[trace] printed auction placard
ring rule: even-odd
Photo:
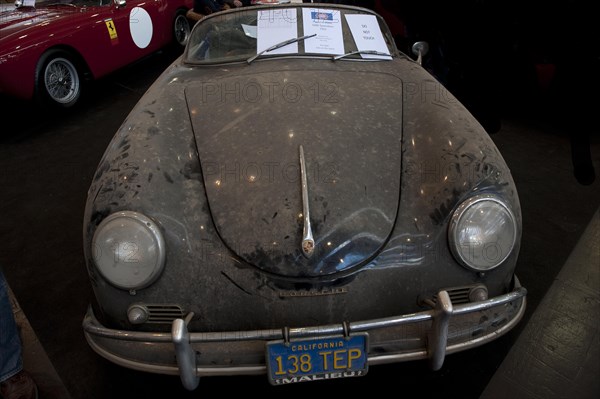
[[[257,54],[273,46],[286,40],[293,39],[298,37],[297,17],[297,13],[296,9],[273,9],[269,10],[261,10],[258,12],[257,31]],[[293,54],[298,53],[298,43],[296,42],[268,52],[267,55],[278,54]]]
[[[376,17],[373,15],[366,15],[358,14],[348,15],[347,13],[346,18],[356,44],[359,51],[376,51],[389,55],[361,54],[362,58],[369,59],[392,59],[384,39]]]
[[[321,9],[303,8],[303,17],[304,35],[311,35],[316,34],[316,36],[305,41],[305,53],[312,53],[338,55],[344,54],[344,47],[340,12],[335,10]]]

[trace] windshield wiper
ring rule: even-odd
[[[345,57],[357,54],[366,54],[370,55],[387,56],[391,57],[391,55],[390,54],[374,50],[359,50],[340,55],[334,56],[332,57],[332,61],[336,61]]]
[[[249,64],[254,61],[258,57],[266,52],[275,50],[293,43],[299,42],[315,36],[317,35],[316,32],[315,34],[289,39],[285,41],[276,44],[266,49],[261,51],[255,55],[247,59],[247,63]]]

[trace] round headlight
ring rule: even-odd
[[[165,263],[165,245],[163,237],[158,226],[153,220],[142,214],[130,211],[124,211],[112,214],[102,221],[95,232],[92,242],[94,252],[93,259],[96,266],[101,275],[109,282],[116,287],[129,290],[144,288],[153,283],[163,270]]]
[[[451,251],[458,262],[468,268],[478,271],[485,271],[493,269],[503,263],[513,250],[517,236],[516,220],[511,210],[499,199],[490,195],[479,195],[468,199],[461,204],[453,214],[449,227],[449,239]]]

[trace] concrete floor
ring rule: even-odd
[[[600,395],[600,323],[598,316],[600,312],[600,207],[593,217],[580,240],[517,341],[481,396],[482,399],[489,399],[509,397],[513,398],[542,399],[565,398],[594,399]]]
[[[0,106],[3,124],[0,134],[0,264],[33,330],[68,392],[74,398],[161,397],[197,397],[204,392],[229,393],[240,385],[268,397],[335,390],[336,394],[351,393],[356,387],[393,388],[399,393],[418,392],[426,397],[440,394],[454,397],[475,398],[481,395],[565,264],[600,204],[600,179],[590,186],[580,185],[573,177],[568,136],[553,124],[550,115],[534,104],[504,113],[502,130],[492,136],[511,169],[519,191],[524,219],[523,239],[517,270],[521,282],[529,290],[527,311],[523,321],[503,338],[473,350],[449,356],[440,372],[429,371],[425,362],[408,363],[373,367],[366,378],[324,383],[302,384],[292,387],[270,387],[265,377],[204,378],[199,391],[191,393],[184,390],[176,377],[150,375],[121,368],[102,359],[89,348],[83,337],[81,322],[91,296],[82,253],[82,224],[84,203],[93,174],[107,144],[130,110],[154,79],[175,57],[165,51],[91,85],[87,102],[75,112],[62,115],[43,114],[29,104],[1,98]],[[591,149],[596,171],[600,173],[600,139],[594,136]]]

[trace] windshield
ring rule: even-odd
[[[202,20],[195,26],[184,56],[186,62],[194,64],[208,64],[246,61],[250,63],[257,59],[279,56],[299,56],[322,57],[340,59],[388,60],[397,53],[392,37],[383,20],[369,10],[354,7],[308,4],[295,5],[247,7],[210,15]]]

